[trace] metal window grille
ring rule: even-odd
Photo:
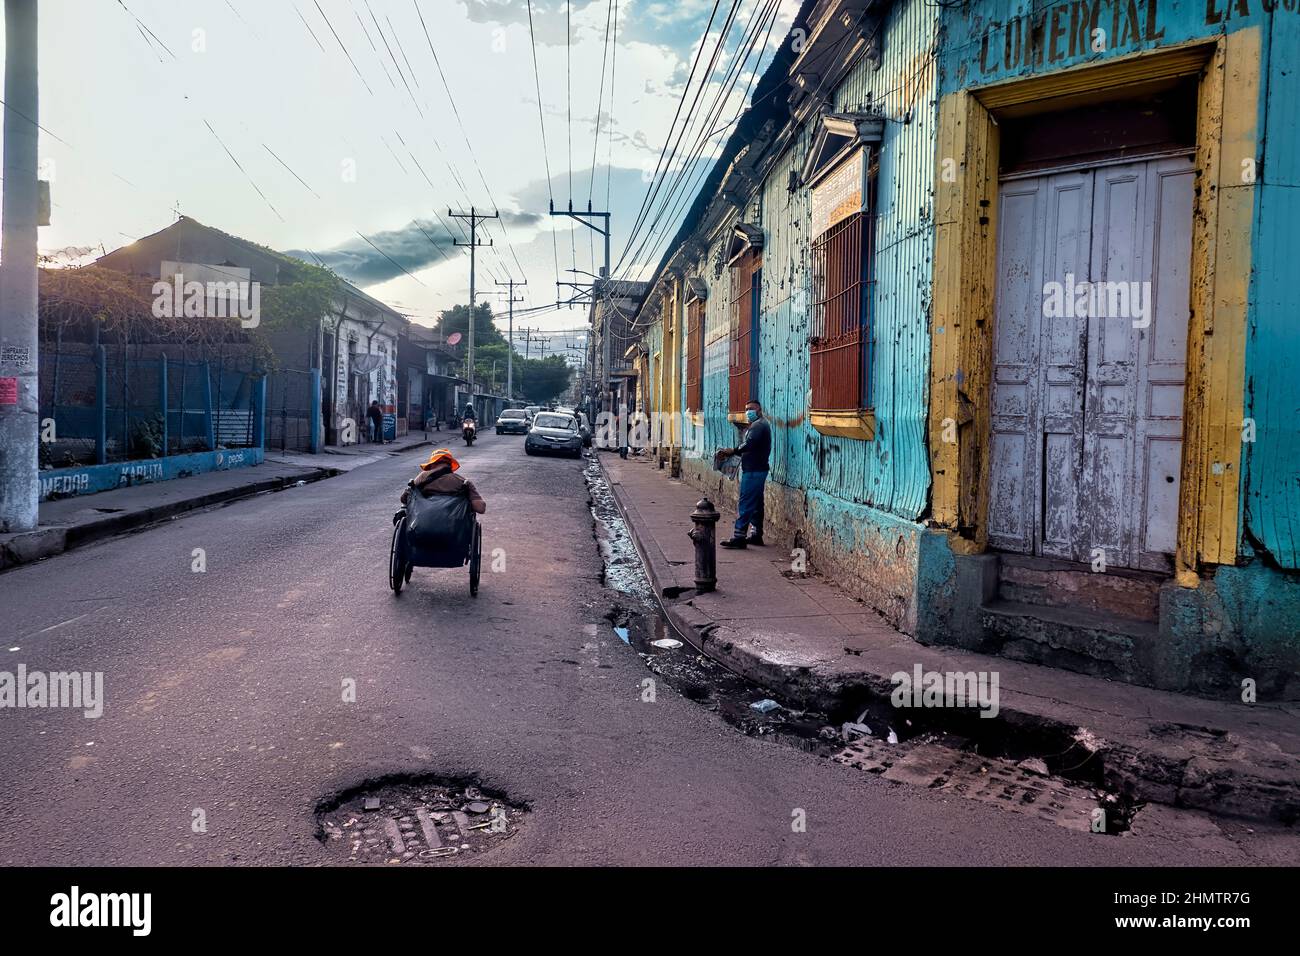
[[[810,350],[810,368],[813,408],[842,410],[861,408],[865,394],[863,337],[864,329],[863,291],[864,251],[866,216],[856,213],[831,227],[814,240],[812,250],[813,305]]]
[[[688,411],[699,412],[702,408],[702,380],[701,361],[704,325],[705,302],[699,299],[694,299],[687,303],[687,329],[686,346],[687,350],[686,371],[686,406]]]
[[[741,412],[752,395],[752,351],[756,320],[756,310],[754,277],[762,269],[761,253],[751,249],[743,254],[731,267],[731,309],[729,387],[729,411]]]

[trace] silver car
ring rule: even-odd
[[[566,454],[576,458],[582,456],[583,440],[577,421],[572,415],[552,412],[540,412],[534,417],[532,425],[525,439],[525,452],[529,455],[552,452]]]

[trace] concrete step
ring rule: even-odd
[[[1092,676],[1122,681],[1146,660],[1159,637],[1159,627],[1154,622],[1087,608],[1069,608],[999,599],[981,609],[981,624],[985,634],[999,643],[998,653],[1011,659],[1067,669]]]
[[[1157,573],[1124,569],[1111,569],[1104,572],[1093,572],[1089,566],[1047,558],[1005,554],[1000,556],[998,594],[1001,599],[1017,603],[1095,612],[1155,624],[1159,618],[1159,591],[1166,578]]]

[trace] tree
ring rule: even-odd
[[[543,404],[551,401],[564,392],[569,385],[572,374],[572,369],[561,355],[554,355],[543,359],[521,359],[516,356],[515,371],[516,379],[522,392],[531,403]]]
[[[505,338],[494,325],[492,308],[490,302],[479,302],[475,309],[475,346],[476,350],[493,342],[504,342]],[[467,339],[469,308],[467,304],[460,304],[441,312],[436,327],[445,338],[458,332]]]

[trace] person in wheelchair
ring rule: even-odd
[[[472,482],[455,474],[461,465],[447,448],[434,450],[427,461],[420,465],[420,474],[408,483],[408,488],[401,495],[401,504],[406,505],[413,491],[427,497],[438,495],[462,495],[468,498],[471,509],[480,516],[486,512],[486,504]],[[402,513],[398,511],[393,520],[399,520]]]

